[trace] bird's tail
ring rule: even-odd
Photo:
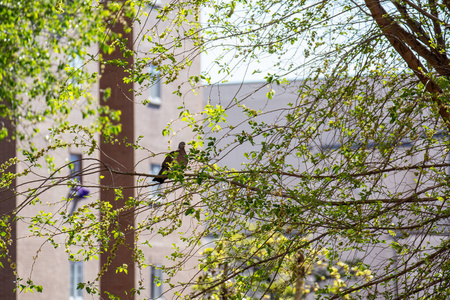
[[[151,180],[159,183],[162,184],[165,180],[165,178],[156,178],[156,177]]]

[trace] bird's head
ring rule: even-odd
[[[186,143],[184,142],[180,142],[178,148],[179,149],[184,149],[186,145]]]

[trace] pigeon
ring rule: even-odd
[[[159,177],[156,177],[152,180],[161,184],[167,179],[167,175],[166,175],[162,173],[166,173],[175,159],[179,165],[187,166],[187,155],[185,149],[185,142],[181,142],[178,146],[178,150],[170,152],[166,157],[161,166],[161,168],[158,174]]]

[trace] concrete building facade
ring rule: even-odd
[[[237,142],[236,136],[242,132],[253,132],[250,122],[254,121],[267,124],[269,128],[279,126],[283,127],[285,120],[283,116],[289,113],[303,99],[299,92],[302,81],[293,81],[286,85],[270,85],[263,81],[256,82],[226,83],[209,86],[204,92],[204,104],[219,105],[227,109],[227,123],[222,125],[224,134],[209,133],[217,139],[217,149],[233,148],[232,156],[226,150],[218,156],[214,162],[221,166],[238,170],[245,169],[244,165],[254,162],[250,157],[243,154],[259,150],[262,142],[278,142],[274,140],[268,141],[260,135],[253,138],[254,146],[248,141],[241,144]],[[405,244],[417,249],[421,246],[431,252],[433,248],[448,240],[450,233],[450,224],[448,218],[435,223],[439,233],[427,234],[420,230],[407,230],[382,235],[380,244],[366,245],[360,250],[346,251],[342,254],[341,260],[349,262],[361,261],[374,268],[379,270],[393,262],[394,266],[399,266],[404,258],[396,253],[391,246],[395,243]],[[399,170],[380,179],[379,184],[393,195],[401,195],[406,198],[413,197],[414,191],[432,187],[431,183],[419,184],[420,178],[414,167],[410,169]],[[329,156],[330,161],[341,159],[336,151],[344,145],[337,143],[333,131],[324,132],[307,147],[313,153],[322,153]],[[407,154],[413,144],[409,141],[405,140],[396,149],[398,157],[403,157],[405,166],[419,166],[423,164],[424,158],[424,153],[419,151],[413,155]],[[293,154],[286,157],[286,162],[299,170],[295,173],[301,174],[305,171],[312,173],[315,167],[312,163],[306,164]],[[438,166],[448,164],[450,157],[445,158],[441,149],[433,149],[428,154]],[[411,279],[406,277],[400,279],[392,291],[393,295],[399,295],[408,286]],[[250,110],[259,111],[258,116],[245,115],[242,111],[244,106]],[[405,208],[404,213],[404,219],[418,219]],[[293,178],[291,182],[282,182],[288,187],[295,186],[296,182]],[[358,194],[362,189],[354,188],[353,194],[358,200]],[[378,291],[384,291],[386,287],[377,285]],[[266,94],[273,89],[273,95],[270,99]],[[430,204],[441,206],[440,202],[436,201]],[[306,281],[314,281],[314,276],[310,276]],[[413,264],[417,259],[411,258],[409,263]],[[400,270],[393,268],[392,274]],[[306,299],[314,299],[310,294]],[[446,137],[436,135],[437,139]],[[280,171],[284,171],[280,165]],[[447,173],[450,170],[447,165]]]
[[[166,256],[175,245],[182,245],[176,234],[156,240],[152,247],[143,249],[143,254],[149,267],[139,270],[132,255],[133,249],[147,241],[137,240],[133,231],[127,231],[128,225],[136,224],[141,216],[135,215],[133,211],[124,212],[120,217],[122,229],[127,233],[125,238],[127,247],[121,247],[111,263],[111,267],[103,272],[100,268],[109,260],[108,252],[88,261],[70,261],[64,243],[68,237],[56,227],[52,230],[33,227],[32,218],[43,213],[57,215],[62,209],[73,211],[97,199],[120,208],[129,197],[148,198],[157,188],[146,179],[144,183],[136,176],[113,176],[106,170],[87,175],[80,175],[83,171],[94,167],[98,161],[112,169],[123,172],[151,174],[157,171],[167,152],[175,149],[180,141],[190,142],[193,134],[184,130],[171,139],[162,135],[163,130],[169,122],[178,118],[180,104],[199,111],[202,106],[202,95],[188,92],[190,88],[182,89],[185,94],[184,99],[172,93],[190,77],[200,73],[200,59],[195,59],[189,68],[181,70],[177,80],[168,84],[162,84],[164,77],[145,89],[124,83],[125,74],[121,68],[109,65],[101,66],[91,61],[85,66],[93,72],[102,73],[99,83],[93,86],[92,93],[98,97],[99,103],[121,111],[122,133],[116,138],[122,141],[125,137],[131,144],[139,140],[140,148],[127,147],[124,143],[112,145],[104,142],[103,137],[98,137],[98,149],[91,155],[86,155],[86,148],[73,146],[58,150],[55,155],[54,163],[60,167],[72,163],[72,168],[63,167],[58,176],[75,178],[90,190],[89,196],[74,205],[74,201],[64,204],[71,191],[65,184],[52,186],[48,179],[49,174],[45,167],[36,173],[21,177],[7,190],[0,191],[0,214],[8,213],[22,205],[19,213],[21,220],[12,223],[11,230],[12,243],[9,247],[8,260],[1,261],[5,268],[0,268],[0,299],[8,300],[43,299],[67,299],[71,300],[94,299],[107,299],[106,291],[126,299],[172,299],[173,293],[166,284],[156,284],[155,278],[165,275],[156,267],[167,262]],[[144,25],[134,24],[132,31],[124,32],[121,24],[111,29],[129,38],[129,48],[137,51],[136,56],[127,58],[131,66],[134,58],[148,55],[149,44],[141,43],[143,31],[158,26],[154,13],[150,14]],[[0,164],[15,156],[22,158],[15,141],[1,141]],[[85,291],[77,289],[78,282],[97,282],[101,297],[88,295]],[[31,285],[43,285],[42,293],[13,290],[17,282],[21,281],[25,286],[29,277],[32,281]],[[43,147],[47,145],[45,123],[40,134],[34,138],[36,145]],[[30,197],[29,192],[41,184],[50,187],[36,197]],[[115,201],[114,188],[124,188],[123,201]],[[71,124],[82,124],[94,120],[82,120],[78,114],[71,117]],[[106,59],[122,58],[122,53],[117,51],[110,54],[104,54]],[[103,92],[108,88],[112,91],[108,101],[102,103]],[[116,266],[128,265],[128,273],[116,273]],[[21,172],[30,167],[25,162],[17,165],[17,172]],[[46,233],[54,235],[54,244],[46,240]],[[145,288],[140,293],[133,295],[131,289]],[[193,46],[188,41],[180,53]],[[41,232],[42,237],[37,237],[29,231]],[[179,280],[189,280],[190,275],[184,275]],[[157,214],[148,206],[149,214]],[[156,7],[145,7],[151,12]],[[30,199],[37,203],[31,205]],[[104,274],[98,278],[99,271]],[[149,69],[155,67],[149,63]],[[160,1],[161,7],[166,2]]]

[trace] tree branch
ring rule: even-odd
[[[419,60],[405,43],[412,44],[415,51],[429,62],[436,70],[439,74],[446,76],[450,76],[450,71],[449,66],[443,65],[427,50],[416,41],[415,43],[411,40],[411,36],[406,32],[394,21],[388,15],[378,0],[364,0],[367,6],[371,12],[374,19],[391,44],[397,52],[404,60],[410,68],[424,85],[426,90],[432,94],[432,100],[436,105],[440,115],[449,131],[450,131],[450,114],[447,107],[439,97],[442,93],[442,91],[435,81],[426,75],[428,72]]]
[[[338,295],[336,295],[330,298],[331,299],[336,299],[341,297],[364,288],[379,284],[380,283],[386,282],[395,278],[397,278],[404,274],[405,274],[419,267],[428,261],[431,261],[441,254],[450,249],[450,245],[448,242],[447,245],[445,245],[437,251],[418,262],[414,264],[408,268],[406,268],[402,271],[389,276],[382,277],[376,280],[371,281],[365,284],[358,287],[353,288],[346,290],[342,293]]]

